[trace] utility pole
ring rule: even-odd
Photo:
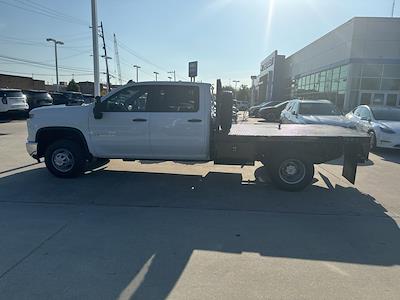
[[[114,32],[114,47],[115,57],[117,68],[119,84],[122,85],[122,81],[121,68],[119,55],[118,46],[116,35]]]
[[[92,33],[93,51],[93,55],[94,77],[94,96],[100,96],[100,81],[99,60],[98,38],[98,31],[97,10],[97,0],[91,0],[92,23]]]
[[[169,74],[173,74],[174,81],[176,81],[176,71],[174,70],[167,73]]]
[[[157,82],[158,81],[158,77],[159,73],[157,72],[153,72],[155,75],[155,81]]]
[[[138,65],[136,65],[132,66],[136,69],[136,82],[139,82],[139,75],[138,77],[139,72],[137,71],[142,67]]]
[[[238,80],[233,80],[233,81],[235,84],[235,98],[236,100],[237,92],[237,83],[241,82]]]
[[[393,0],[392,9],[391,13],[391,17],[394,17],[394,13],[395,9],[396,0]]]
[[[100,36],[102,39],[103,43],[104,55],[101,56],[105,59],[106,69],[107,85],[107,89],[109,93],[111,90],[110,76],[109,71],[108,60],[112,58],[110,57],[108,57],[107,54],[107,50],[105,40],[103,25],[102,21],[100,27],[101,28],[101,32]]]
[[[59,91],[59,82],[58,65],[58,60],[57,45],[63,45],[65,44],[61,41],[58,41],[52,38],[47,38],[46,41],[49,42],[53,42],[55,47],[55,56],[56,74],[56,79],[57,91]]]

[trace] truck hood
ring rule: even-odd
[[[93,104],[86,104],[81,106],[72,106],[58,105],[42,107],[34,109],[30,112],[30,116],[28,120],[28,132],[30,129],[33,133],[41,128],[50,127],[69,127],[81,130],[83,132],[87,131],[88,127],[88,120],[89,113],[91,113],[93,109]]]
[[[355,124],[344,116],[338,115],[340,116],[299,116],[305,124],[322,124],[326,125],[339,126],[349,128],[355,128]]]

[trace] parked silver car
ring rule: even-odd
[[[356,125],[350,120],[344,116],[342,114],[337,108],[334,104],[327,100],[291,100],[284,109],[281,113],[281,123],[306,124],[320,124],[336,126],[355,129]]]
[[[354,122],[359,130],[369,133],[371,137],[371,148],[373,149],[377,147],[386,148],[391,148],[400,149],[400,108],[384,106],[374,106],[360,105],[345,116],[349,119]]]

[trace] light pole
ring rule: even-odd
[[[92,25],[92,33],[93,55],[93,59],[94,81],[94,95],[95,97],[100,96],[100,80],[99,59],[98,38],[98,30],[97,9],[97,0],[91,0]]]
[[[169,74],[173,74],[174,81],[176,81],[176,71],[174,70],[167,73]]]
[[[172,77],[171,76],[168,77],[170,82],[171,80],[172,82]]]
[[[233,80],[233,81],[235,84],[235,98],[236,100],[237,92],[237,83],[241,82],[238,80]]]
[[[158,81],[158,77],[159,73],[157,72],[153,72],[155,75],[155,81],[157,82]]]
[[[63,45],[65,44],[61,41],[58,41],[52,38],[47,38],[46,41],[49,42],[53,42],[55,47],[55,57],[56,73],[56,77],[57,91],[59,91],[59,83],[58,66],[58,58],[57,49],[57,45]]]
[[[392,9],[391,13],[391,17],[394,17],[395,6],[396,4],[396,0],[393,0]]]
[[[139,72],[138,71],[141,67],[142,66],[136,65],[132,66],[136,69],[136,82],[139,82],[139,80],[138,77],[139,79],[138,74]]]

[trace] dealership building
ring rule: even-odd
[[[297,98],[312,99],[328,99],[346,112],[360,104],[379,104],[393,106],[400,106],[400,18],[360,17],[355,17],[297,52],[287,57],[280,55],[275,51],[261,62],[260,75],[252,77],[252,104],[268,101],[280,101]]]

